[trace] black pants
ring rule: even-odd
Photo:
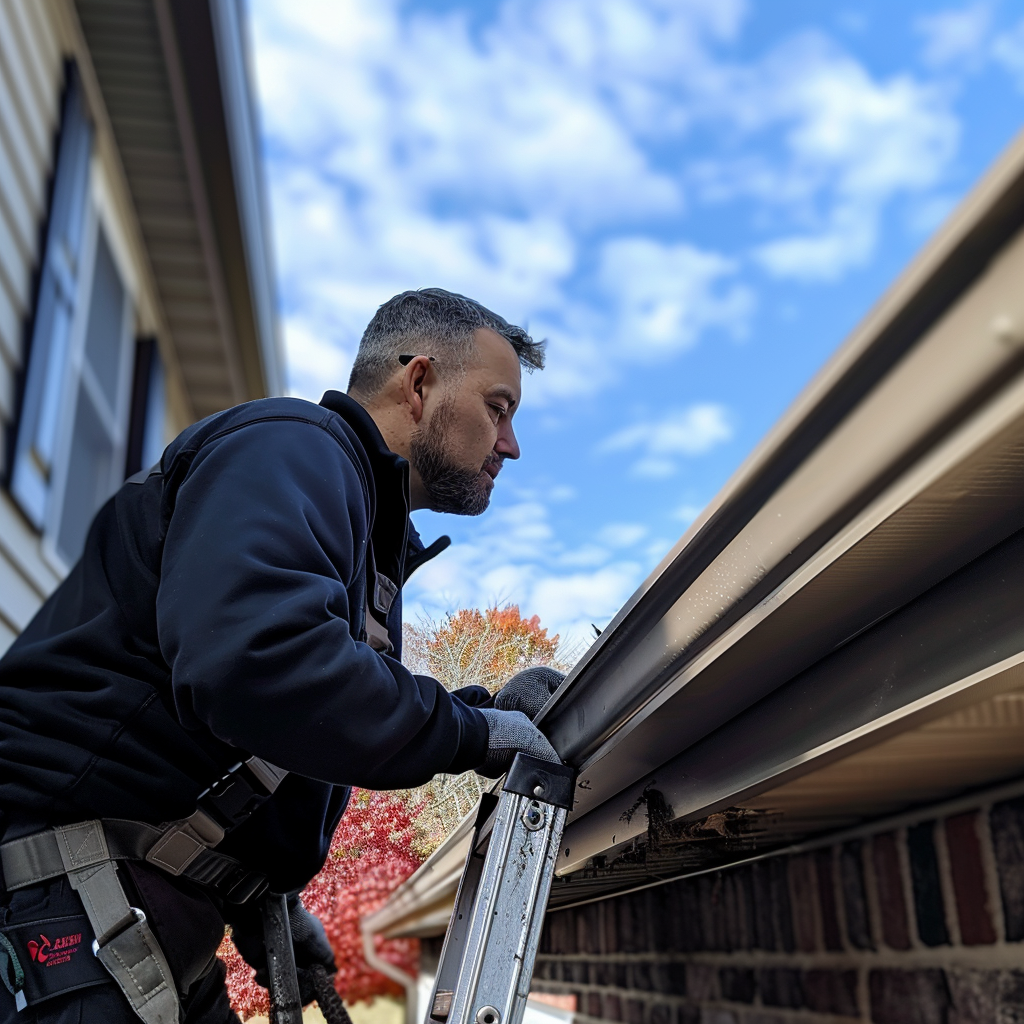
[[[0,1024],[140,1024],[140,1020],[116,985],[110,982],[54,997],[18,1013],[12,997],[4,990],[0,988]],[[224,966],[218,961],[211,971],[190,990],[184,1004],[184,1024],[239,1024],[239,1019],[230,1007],[224,985]]]
[[[13,996],[0,986],[0,1024],[138,1024],[139,1019],[125,997],[91,953],[92,934],[79,897],[64,878],[4,895],[0,915],[0,929],[13,945],[31,982],[26,984],[32,1005],[18,1013]],[[224,967],[214,954],[224,933],[224,923],[216,904],[196,886],[167,877],[152,867],[120,862],[119,875],[131,905],[143,908],[166,956],[182,1002],[184,1024],[239,1024],[230,1006],[224,984]]]

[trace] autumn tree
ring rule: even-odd
[[[537,665],[548,665],[563,670],[568,668],[560,656],[558,635],[549,638],[538,616],[523,617],[517,605],[495,606],[483,610],[465,609],[449,615],[440,621],[405,627],[403,660],[412,670],[431,674],[450,690],[473,684],[484,685],[493,695],[515,672]],[[408,798],[422,806],[417,818],[418,847],[425,856],[437,848],[475,806],[483,789],[484,781],[472,771],[459,776],[438,775],[431,782],[408,793]]]
[[[305,906],[323,921],[339,968],[335,981],[339,994],[349,1003],[382,995],[404,996],[397,983],[370,969],[364,960],[360,920],[375,910],[455,828],[477,803],[484,782],[474,772],[458,776],[439,775],[425,787],[387,794],[356,790],[335,834],[325,866],[300,895]],[[549,638],[538,617],[523,618],[517,605],[455,612],[438,622],[405,627],[403,660],[411,671],[434,675],[449,690],[476,683],[494,692],[516,671],[542,663],[565,670],[559,658],[559,636]],[[268,995],[227,937],[218,951],[228,970],[228,989],[233,1008],[243,1019],[268,1012]],[[410,975],[416,975],[419,942],[409,939],[377,940],[377,953]]]
[[[559,636],[548,638],[547,629],[541,627],[539,616],[523,617],[517,604],[503,607],[491,606],[484,610],[464,609],[447,616],[439,623],[427,623],[418,627],[406,627],[406,637],[415,654],[425,661],[427,669],[449,689],[475,684],[483,685],[493,693],[512,675],[528,666],[553,664],[557,661]]]
[[[354,790],[348,808],[336,830],[325,866],[300,895],[304,906],[322,920],[338,966],[334,985],[343,999],[350,1003],[382,995],[405,996],[398,983],[372,970],[365,961],[359,920],[379,907],[396,887],[417,869],[423,857],[415,850],[417,806],[394,794]],[[244,1020],[256,1014],[269,1014],[269,1002],[266,990],[255,983],[254,974],[226,936],[219,953],[227,968],[227,985],[232,1007]],[[377,939],[377,952],[381,957],[412,976],[416,974],[420,943],[414,939]]]

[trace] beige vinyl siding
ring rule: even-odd
[[[32,296],[32,286],[38,263],[60,102],[63,73],[61,51],[47,0],[0,0],[0,442],[12,425],[15,381],[21,362]],[[31,529],[5,492],[0,492],[0,652],[6,649],[57,583],[59,578],[43,557],[38,535]]]

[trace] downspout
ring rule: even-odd
[[[364,957],[370,967],[401,985],[405,990],[405,1024],[418,1024],[418,1006],[417,980],[378,955],[374,944],[375,934],[370,927],[367,919],[361,919],[360,928],[362,933]]]

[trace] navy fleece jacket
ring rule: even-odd
[[[377,573],[401,586],[410,545],[406,463],[387,449],[369,415],[346,396],[330,392],[319,406],[293,399],[268,399],[228,410],[189,428],[167,448],[158,473],[125,485],[96,516],[81,560],[0,662],[0,829],[7,839],[42,826],[103,816],[161,822],[191,813],[197,795],[244,751],[293,772],[274,797],[220,847],[271,874],[274,886],[295,888],[317,871],[348,795],[345,787],[398,788],[419,784],[439,772],[460,772],[479,765],[486,755],[487,727],[482,715],[429,677],[412,675],[398,660],[401,644],[400,594],[379,617],[396,649],[393,656],[377,654],[365,641],[367,578],[372,601]]]

